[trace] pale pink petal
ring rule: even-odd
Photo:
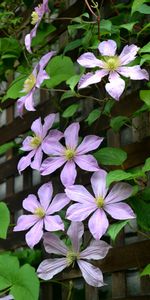
[[[63,133],[56,129],[52,129],[54,130],[50,130],[50,131],[43,141],[41,145],[42,147],[43,152],[44,152],[49,152],[51,148],[51,143],[57,142],[63,137]],[[64,153],[65,149],[65,148],[62,149]],[[45,151],[46,148],[46,151]]]
[[[36,196],[33,194],[31,194],[27,196],[28,197],[24,199],[23,202],[23,207],[24,209],[33,213],[34,213],[37,208],[41,206],[40,205],[39,201],[38,201]]]
[[[66,216],[66,218],[70,220],[75,222],[79,222],[85,220],[91,213],[95,211],[95,209],[96,209],[94,205],[90,205],[90,203],[88,206],[84,204],[77,203],[72,205],[67,209]]]
[[[35,88],[33,88],[26,96],[25,102],[25,106],[26,110],[31,111],[35,111],[33,99],[34,91],[35,93]]]
[[[29,166],[30,166],[31,162],[32,159],[35,154],[36,150],[32,150],[27,156],[23,156],[19,161],[17,167],[19,173],[20,173]]]
[[[57,115],[53,113],[51,114],[50,114],[44,118],[43,131],[42,129],[43,133],[43,139],[45,137],[48,131],[52,126],[55,120],[56,116]]]
[[[82,222],[71,222],[71,224],[68,229],[67,234],[69,237],[71,241],[73,249],[75,252],[79,252],[81,244],[82,244],[82,237],[84,233],[84,227]]]
[[[31,46],[32,39],[36,36],[37,29],[39,25],[40,21],[38,22],[37,23],[31,31],[30,33],[25,36],[25,44],[26,48],[29,53],[32,53]]]
[[[104,41],[99,44],[98,48],[101,54],[101,55],[106,56],[114,56],[116,52],[117,46],[116,42],[113,40],[106,40],[108,41]]]
[[[43,135],[43,130],[41,121],[41,117],[37,119],[32,123],[31,129],[35,134],[37,137],[41,137],[42,139]]]
[[[44,241],[43,240],[44,247],[46,252],[52,254],[56,254],[66,256],[68,249],[66,245],[64,243],[58,236],[53,234],[49,232],[46,232],[43,237]]]
[[[22,117],[24,109],[25,102],[27,95],[26,95],[22,97],[17,100],[17,111],[20,117]]]
[[[54,215],[56,216],[46,216],[44,217],[44,221],[45,229],[48,231],[55,231],[64,230],[64,224],[62,220],[59,215]]]
[[[103,281],[103,275],[99,268],[98,268],[87,262],[82,260],[78,260],[77,262],[83,276],[86,282],[90,285],[96,287],[100,287],[105,285]]]
[[[78,156],[79,155],[75,156],[74,160],[75,162],[81,169],[92,172],[100,170],[99,166],[96,159],[91,155],[80,155]]]
[[[15,298],[11,295],[6,295],[8,296],[2,297],[0,299],[3,300],[11,300]]]
[[[144,79],[149,80],[149,76],[148,72],[144,69],[141,69],[139,65],[135,65],[137,66],[127,67],[121,67],[117,69],[118,73],[120,73],[122,76],[127,77],[128,77],[133,80],[142,80]]]
[[[52,198],[53,191],[53,187],[51,182],[47,182],[49,183],[44,184],[39,188],[38,192],[38,196],[40,200],[41,205],[44,209],[46,213],[46,209],[47,210]]]
[[[90,72],[82,76],[79,81],[78,85],[78,89],[81,89],[85,88],[90,85],[93,84],[100,82],[103,77],[107,75],[108,75],[109,72],[106,70],[99,70],[94,73]]]
[[[114,203],[119,202],[128,198],[132,195],[133,189],[133,188],[130,184],[122,182],[123,183],[118,183],[113,186],[111,190],[108,194],[105,199],[105,203],[107,204],[111,203],[110,204]]]
[[[89,68],[99,67],[103,67],[104,66],[104,62],[96,58],[94,54],[90,52],[88,52],[83,54],[77,59],[77,62],[84,67]]]
[[[78,122],[74,122],[76,123],[73,123],[67,127],[64,133],[65,143],[67,148],[71,149],[75,149],[76,148],[78,144],[79,132],[80,126]]]
[[[32,169],[34,169],[40,171],[40,169],[42,161],[43,155],[42,148],[40,145],[36,150],[34,158],[30,165]]]
[[[94,213],[90,218],[88,224],[89,229],[91,233],[96,240],[100,239],[105,233],[109,225],[105,212],[104,213],[103,209],[97,209]]]
[[[77,174],[75,163],[71,160],[69,161],[67,161],[61,172],[60,179],[61,177],[61,181],[65,187],[73,185],[75,181]]]
[[[25,236],[26,242],[30,248],[32,248],[37,244],[38,244],[41,239],[43,235],[43,220],[39,220],[28,232]]]
[[[38,87],[39,89],[44,80],[49,79],[50,79],[50,77],[45,70],[41,69],[41,71],[40,69],[37,75],[36,84],[37,89]]]
[[[52,155],[61,156],[65,155],[66,148],[62,145],[57,140],[46,138],[43,144],[42,143],[42,148],[44,152],[45,153],[49,155]]]
[[[59,273],[64,269],[67,267],[67,259],[65,258],[57,258],[55,259],[47,259],[42,262],[39,266],[37,270],[38,277],[44,280],[49,280],[53,278],[53,276]]]
[[[92,240],[89,246],[84,250],[80,253],[80,258],[83,259],[89,259],[98,260],[102,259],[106,256],[108,252],[111,247],[110,245],[105,242],[101,240]]]
[[[33,150],[33,146],[31,146],[31,144],[33,137],[31,136],[27,136],[24,140],[22,144],[22,147],[20,149],[24,151],[29,151]]]
[[[76,153],[77,154],[79,155],[84,154],[93,150],[97,149],[103,140],[103,138],[101,138],[95,135],[89,135],[85,137],[81,143],[77,148]]]
[[[107,193],[108,189],[106,186],[106,180],[107,172],[101,169],[101,170],[94,173],[91,178],[91,183],[93,191],[97,199],[99,197],[105,198],[105,197]]]
[[[59,211],[67,205],[70,201],[70,200],[66,195],[65,193],[60,193],[56,195],[52,201],[46,213],[47,215],[55,213],[55,212]]]
[[[88,206],[90,204],[94,204],[95,208],[96,206],[94,197],[90,194],[84,186],[80,185],[74,185],[72,186],[71,186],[65,189],[66,195],[67,193],[68,198],[74,201],[84,204]]]
[[[125,46],[122,51],[120,55],[119,56],[121,63],[121,65],[125,65],[129,63],[135,59],[136,57],[136,55],[138,51],[140,48],[133,44],[133,45],[128,46],[128,45]]]
[[[119,75],[115,72],[111,72],[109,76],[109,84],[108,82],[105,86],[106,90],[110,96],[116,100],[120,100],[119,99],[123,92],[125,88],[125,83],[123,79],[121,79]]]
[[[41,167],[40,172],[41,170],[41,175],[48,175],[52,173],[57,169],[61,167],[66,161],[65,158],[61,157],[50,157],[46,159],[45,159],[42,164]]]
[[[42,57],[39,62],[39,67],[40,69],[44,69],[49,61],[52,57],[53,56],[56,54],[56,51],[51,51],[49,52],[43,56]]]
[[[133,211],[128,204],[120,202],[120,203],[107,204],[104,208],[107,213],[111,215],[114,219],[121,220],[131,219],[136,217]]]
[[[28,229],[32,226],[39,221],[39,217],[34,215],[23,215],[19,217],[17,221],[17,225],[14,227],[13,231],[23,231]]]

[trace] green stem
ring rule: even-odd
[[[71,300],[71,298],[73,287],[73,281],[69,281],[69,294],[68,292],[67,300]]]

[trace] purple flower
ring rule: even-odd
[[[25,44],[26,48],[29,53],[32,53],[31,48],[31,44],[32,40],[36,35],[37,29],[45,13],[48,13],[50,11],[48,5],[48,0],[43,0],[43,3],[40,5],[36,6],[38,7],[35,7],[34,13],[33,11],[31,15],[32,19],[31,24],[36,26],[32,29],[30,33],[25,36]]]
[[[124,77],[128,77],[133,80],[149,79],[148,73],[145,69],[141,69],[139,65],[131,66],[126,66],[136,58],[136,55],[139,49],[136,45],[129,45],[131,46],[126,45],[119,56],[116,55],[116,50],[117,46],[115,41],[111,40],[107,40],[109,41],[104,41],[99,44],[98,48],[101,55],[101,60],[96,58],[94,54],[90,52],[88,52],[80,56],[77,61],[81,65],[87,68],[93,68],[97,67],[101,69],[94,72],[90,72],[82,76],[79,82],[78,87],[80,89],[84,88],[92,84],[99,83],[104,76],[109,75],[108,80],[109,78],[109,82],[105,86],[106,90],[114,99],[119,100],[119,98],[123,92],[125,88],[125,81],[119,76],[121,75]]]
[[[88,225],[89,229],[91,233],[96,240],[101,238],[105,233],[109,225],[106,213],[110,215],[115,219],[119,220],[123,220],[135,218],[135,216],[132,210],[128,204],[120,202],[125,199],[131,196],[132,192],[132,186],[126,183],[116,183],[109,192],[106,186],[106,177],[107,173],[103,170],[94,173],[91,178],[91,183],[94,194],[94,197],[86,190],[84,186],[80,185],[75,185],[67,188],[66,193],[69,198],[77,203],[70,206],[67,211],[67,219],[74,221],[80,221],[85,220],[88,216],[92,214],[93,215],[89,218]]]
[[[0,299],[5,300],[11,300],[15,298],[11,295],[6,295],[8,296],[1,297]]]
[[[58,142],[51,143],[47,142],[44,143],[43,148],[44,152],[51,156],[43,161],[41,168],[41,174],[46,175],[50,174],[60,167],[65,164],[60,177],[62,182],[64,186],[68,186],[74,184],[77,174],[76,167],[76,163],[81,169],[89,171],[98,171],[99,167],[95,158],[91,155],[87,154],[89,152],[98,148],[103,139],[97,136],[93,135],[86,136],[83,140],[79,146],[78,145],[79,136],[78,136],[80,125],[79,127],[79,123],[73,123],[64,131],[65,142],[66,146],[65,147]]]
[[[100,287],[104,285],[102,271],[101,273],[100,269],[85,261],[86,259],[89,260],[93,259],[96,260],[103,259],[107,254],[109,249],[111,248],[106,242],[98,240],[99,241],[92,240],[89,246],[84,250],[80,252],[80,248],[82,241],[82,237],[84,232],[84,228],[82,222],[72,222],[69,228],[67,233],[72,243],[72,247],[68,247],[56,236],[50,233],[46,233],[44,236],[44,245],[46,252],[50,253],[64,256],[64,258],[47,259],[42,262],[38,268],[37,272],[39,277],[45,280],[50,280],[55,275],[60,272],[67,267],[73,266],[76,261],[86,282],[91,286]]]
[[[47,134],[49,130],[52,126],[55,120],[56,116],[56,114],[50,114],[44,119],[44,123],[42,126],[41,119],[42,118],[39,118],[32,123],[31,129],[33,133],[33,136],[27,136],[23,142],[23,145],[21,149],[21,150],[30,152],[27,156],[23,156],[19,161],[18,165],[18,169],[19,173],[20,173],[30,165],[32,169],[40,170],[40,168],[43,156],[43,151],[42,151],[44,143],[45,143],[49,142],[49,146],[51,142],[58,141],[63,135],[60,131],[56,130],[51,130],[47,136]]]
[[[59,215],[51,215],[56,212],[60,211],[63,207],[67,205],[70,201],[65,194],[66,193],[61,193],[56,195],[52,201],[53,188],[51,182],[44,184],[39,188],[38,192],[39,202],[35,195],[31,194],[23,201],[23,208],[26,210],[31,212],[32,214],[27,215],[23,215],[18,218],[17,224],[14,228],[14,231],[23,231],[31,228],[26,235],[26,242],[30,248],[33,248],[41,239],[43,235],[43,227],[48,231],[55,231],[64,230],[64,225]]]
[[[56,52],[55,51],[51,51],[43,56],[35,67],[33,71],[27,79],[25,80],[24,85],[22,92],[26,92],[27,94],[19,99],[18,99],[17,103],[17,107],[19,115],[22,116],[24,106],[29,111],[35,111],[35,109],[33,103],[33,97],[36,89],[39,88],[45,79],[49,79],[49,76],[44,69],[48,62],[51,58]]]

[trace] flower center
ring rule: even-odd
[[[36,79],[34,75],[32,74],[25,80],[24,85],[23,91],[27,93],[29,93],[34,86],[36,82]]]
[[[33,137],[30,143],[31,147],[35,148],[36,149],[41,143],[41,138],[37,136],[36,136],[34,137]]]
[[[35,11],[33,12],[32,12],[31,16],[32,20],[31,18],[31,24],[34,25],[38,22],[39,18],[39,16],[37,12]]]
[[[71,160],[75,155],[75,150],[71,149],[67,149],[65,152],[65,157],[66,155],[67,160]]]
[[[111,57],[107,57],[105,58],[106,68],[111,71],[113,71],[117,69],[120,65],[120,62],[119,57],[115,56]]]
[[[66,258],[67,260],[67,265],[69,266],[74,263],[76,259],[79,259],[79,253],[76,253],[72,251],[68,251],[67,254]]]
[[[34,216],[35,215],[42,219],[45,215],[45,210],[44,212],[43,208],[36,208],[34,212]]]
[[[96,205],[97,203],[98,208],[102,208],[104,205],[104,201],[103,197],[99,196],[99,197],[95,199],[96,201]]]

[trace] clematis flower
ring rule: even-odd
[[[84,250],[80,252],[80,248],[82,241],[82,237],[84,232],[84,228],[82,222],[72,222],[69,228],[67,233],[71,241],[72,246],[68,248],[59,238],[59,237],[54,235],[50,233],[46,233],[44,236],[44,245],[46,252],[53,254],[61,255],[65,258],[60,258],[48,259],[44,260],[39,266],[37,271],[39,278],[46,280],[50,280],[55,275],[62,271],[64,269],[70,266],[73,266],[76,261],[79,267],[84,278],[87,283],[92,286],[99,287],[105,285],[103,281],[103,275],[100,269],[94,266],[85,260],[92,260],[90,259],[98,260],[102,259],[106,256],[108,252],[111,247],[107,243],[103,241],[98,241],[92,240],[89,246]]]
[[[33,214],[23,215],[18,218],[17,224],[14,228],[14,231],[22,231],[27,230],[31,228],[25,236],[26,242],[30,248],[33,248],[41,239],[43,235],[43,228],[48,231],[55,231],[64,230],[64,225],[62,220],[59,215],[52,215],[59,211],[71,201],[66,197],[65,193],[61,193],[56,195],[52,201],[53,187],[50,181],[49,183],[44,184],[39,188],[38,192],[39,202],[37,198],[34,194],[27,195],[29,196],[23,201],[23,208]]]
[[[36,36],[37,29],[45,13],[51,12],[50,11],[48,5],[48,0],[43,0],[43,2],[40,6],[39,4],[32,13],[31,15],[32,19],[31,24],[36,26],[32,29],[30,33],[25,36],[25,44],[26,48],[29,53],[32,53],[31,46],[32,39]]]
[[[74,184],[77,174],[76,167],[75,163],[82,169],[90,172],[99,170],[98,164],[95,158],[91,155],[87,153],[98,148],[103,139],[97,136],[93,135],[86,136],[83,140],[79,146],[78,145],[79,136],[78,136],[80,125],[76,122],[67,127],[64,133],[65,141],[66,146],[64,146],[58,142],[54,142],[50,144],[49,142],[45,142],[43,146],[43,151],[47,154],[52,156],[44,160],[41,166],[41,175],[47,175],[52,173],[63,165],[65,164],[60,177],[62,182],[64,186],[68,186]]]
[[[0,298],[2,300],[10,300],[14,299],[12,295],[8,295]]]
[[[103,170],[94,173],[91,178],[91,183],[94,194],[94,196],[89,193],[84,186],[80,185],[76,185],[66,188],[66,194],[69,198],[77,203],[72,205],[68,208],[66,216],[69,220],[76,221],[83,221],[92,214],[88,222],[88,226],[91,233],[96,240],[101,238],[105,233],[109,225],[107,217],[107,212],[113,218],[119,220],[123,220],[135,218],[134,213],[128,204],[120,202],[125,199],[131,196],[132,192],[132,186],[126,183],[116,183],[109,192],[106,186],[106,177],[107,173]]]
[[[133,80],[141,80],[145,79],[148,80],[149,78],[148,72],[144,69],[141,69],[139,65],[131,66],[126,66],[136,58],[136,55],[139,49],[136,45],[133,44],[129,46],[127,45],[124,47],[120,55],[118,57],[116,54],[117,45],[115,41],[111,40],[107,40],[109,41],[104,41],[99,44],[98,49],[101,55],[101,59],[97,59],[93,53],[89,52],[85,53],[78,58],[77,62],[82,66],[89,68],[93,68],[97,67],[101,70],[97,70],[94,72],[90,72],[82,76],[79,81],[78,88],[81,89],[93,84],[100,82],[103,77],[107,75],[109,81],[105,86],[106,90],[110,96],[116,100],[120,100],[119,99],[125,88],[125,81],[119,76],[128,77]]]
[[[27,155],[22,157],[19,161],[18,165],[18,169],[19,173],[20,173],[29,166],[34,169],[39,170],[40,170],[40,168],[43,156],[43,146],[46,140],[47,141],[48,141],[50,145],[51,142],[58,141],[63,135],[60,131],[56,130],[50,130],[49,135],[48,132],[49,130],[52,126],[55,120],[56,116],[56,114],[51,114],[44,118],[44,123],[42,126],[41,119],[41,118],[36,119],[32,124],[31,129],[33,133],[33,136],[27,136],[23,142],[23,145],[20,150],[27,151],[30,153]]]
[[[40,88],[40,86],[43,82],[45,79],[49,79],[49,76],[44,69],[48,62],[55,53],[55,51],[50,51],[52,52],[49,52],[43,56],[35,67],[33,71],[27,79],[25,80],[24,85],[22,92],[26,92],[27,94],[19,99],[18,99],[17,103],[17,107],[19,115],[22,116],[24,106],[29,111],[35,111],[35,109],[33,103],[33,97],[35,92],[37,88]]]

